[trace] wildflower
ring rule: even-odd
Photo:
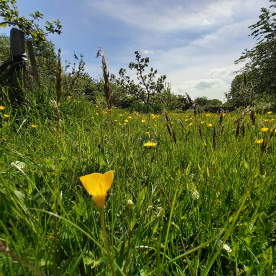
[[[273,118],[269,121],[274,121],[276,119]]]
[[[158,144],[157,143],[151,142],[150,141],[146,143],[145,142],[144,147],[154,147]]]
[[[264,139],[259,139],[261,140],[257,140],[258,145],[259,144],[262,144],[264,141]]]
[[[4,106],[0,106],[0,110],[4,110],[6,108]]]
[[[265,119],[264,122],[268,122],[268,119]]]
[[[207,112],[206,117],[210,117],[210,114],[208,113]]]
[[[96,113],[97,116],[99,116],[99,113]]]
[[[72,96],[68,96],[68,99],[72,98],[70,97]]]
[[[98,105],[96,105],[96,108],[98,108]]]
[[[185,119],[186,122],[190,120],[189,119]]]
[[[272,111],[270,111],[266,113],[269,115],[272,114]]]
[[[5,117],[7,118],[11,116],[7,114],[4,114],[4,118]]]
[[[202,121],[201,124],[204,124],[206,122]]]
[[[103,174],[99,173],[94,173],[80,177],[80,180],[87,192],[93,196],[93,200],[97,205],[99,209],[104,208],[106,196],[107,196],[107,192],[110,188],[113,182],[114,176],[114,175],[113,171],[109,171]]]
[[[211,123],[206,125],[209,127],[212,127],[213,125]]]
[[[122,115],[124,114],[119,114],[120,117],[124,116]]]
[[[114,107],[115,110],[117,107]]]
[[[91,117],[91,119],[94,119],[94,117]]]
[[[132,119],[132,117],[130,116],[127,118]]]
[[[128,209],[132,209],[134,205],[133,201],[132,200],[128,200],[127,203],[127,207]]]
[[[192,199],[194,200],[198,200],[199,198],[199,193],[195,188],[192,194]]]
[[[269,128],[265,127],[260,129],[262,130],[260,131],[264,132],[268,131]]]
[[[117,120],[113,120],[116,122],[117,122]]]
[[[145,132],[146,136],[147,135],[151,134],[149,132]]]
[[[125,123],[129,122],[127,121],[129,120],[124,120]]]
[[[143,120],[140,121],[143,123],[145,123],[147,121],[143,119]]]
[[[32,124],[31,126],[32,128],[36,128],[37,126]]]
[[[124,123],[124,125],[127,125],[127,123]]]
[[[192,122],[188,125],[191,126],[193,125],[193,122]]]

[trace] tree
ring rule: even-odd
[[[24,32],[28,36],[32,36],[34,43],[39,43],[45,40],[45,36],[50,33],[56,33],[61,34],[62,27],[58,19],[52,23],[46,20],[46,26],[44,27],[45,31],[36,24],[35,20],[40,21],[38,20],[43,19],[43,14],[37,11],[28,15],[32,18],[28,19],[23,16],[20,16],[16,5],[16,0],[0,0],[0,16],[4,21],[0,23],[0,27],[12,26],[17,28]]]
[[[195,100],[196,104],[202,107],[210,107],[215,106],[213,107],[218,107],[222,105],[222,102],[220,100],[216,99],[208,99],[207,97],[203,96],[204,97],[199,97],[195,98]]]
[[[126,96],[133,97],[134,99],[142,101],[144,104],[148,105],[153,103],[153,99],[157,94],[165,92],[167,88],[165,83],[166,75],[162,75],[155,81],[156,76],[158,71],[151,68],[149,74],[145,74],[146,67],[148,67],[149,59],[148,57],[142,58],[138,51],[135,51],[135,57],[136,63],[132,62],[129,63],[129,69],[131,70],[136,69],[136,76],[139,83],[136,85],[135,81],[128,76],[126,76],[126,69],[121,68],[119,71],[119,75],[118,79],[113,73],[111,76],[111,81],[115,83],[123,92]]]
[[[276,97],[276,78],[275,80],[276,68],[275,66],[276,62],[276,15],[275,11],[276,7],[276,0],[268,0],[275,3],[268,8],[270,9],[262,8],[261,11],[260,19],[257,23],[248,27],[253,31],[251,34],[252,37],[257,40],[257,44],[253,49],[249,50],[245,49],[240,58],[235,62],[236,64],[247,61],[245,65],[241,70],[242,73],[250,74],[252,78],[252,83],[254,86],[255,93],[259,95],[270,94],[274,94]]]

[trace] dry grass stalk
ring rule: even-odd
[[[250,118],[252,122],[253,125],[255,125],[256,114],[255,113],[252,109],[250,112]]]
[[[176,145],[176,138],[174,130],[170,119],[165,109],[164,109],[163,113],[165,117],[167,128],[170,135],[170,136],[174,137],[173,138]]]
[[[182,127],[183,129],[184,127],[182,121],[179,119],[177,119],[177,120]]]
[[[237,123],[235,138],[237,139],[238,135],[239,135],[240,127],[239,128],[240,122]]]
[[[244,120],[242,123],[241,130],[240,128],[243,138],[245,135],[245,129]]]
[[[199,133],[202,140],[202,131],[200,125],[199,127]]]
[[[109,77],[109,72],[108,72],[106,60],[104,55],[103,50],[101,47],[97,46],[99,49],[97,53],[96,57],[102,57],[102,65],[104,81],[104,89],[106,100],[107,106],[110,111],[112,109],[113,93],[112,94],[110,90]]]
[[[219,128],[221,126],[223,119],[223,112],[221,112],[220,115],[219,124]]]
[[[225,126],[225,124],[223,124],[221,130],[221,135],[223,133]]]
[[[213,146],[214,152],[216,149],[216,131],[214,126],[213,128]]]
[[[249,109],[245,109],[245,110],[241,115],[239,118],[234,121],[234,125],[236,123],[238,123],[243,119],[246,114],[250,112],[250,110]]]
[[[194,103],[188,93],[185,93],[190,104],[192,105]]]
[[[157,182],[158,187],[163,195],[165,196],[167,202],[170,209],[172,208],[171,202],[170,201],[166,195],[165,191],[164,190],[160,184],[158,183]]]

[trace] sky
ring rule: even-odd
[[[269,0],[138,0],[46,0],[17,0],[18,12],[28,18],[28,14],[39,10],[43,15],[43,20],[39,21],[42,27],[46,20],[51,22],[57,19],[61,20],[62,30],[62,35],[52,34],[46,37],[55,44],[56,49],[61,48],[63,61],[73,61],[73,53],[84,55],[85,69],[92,77],[98,79],[101,75],[101,59],[96,59],[97,45],[103,47],[108,62],[109,72],[118,75],[119,68],[126,68],[128,76],[135,76],[135,71],[128,69],[128,64],[135,59],[134,51],[138,51],[144,57],[149,57],[149,66],[158,70],[158,74],[167,76],[167,82],[171,84],[172,93],[184,95],[186,91],[193,98],[205,96],[209,99],[216,99],[225,100],[225,92],[229,92],[232,80],[242,65],[235,65],[234,61],[238,59],[244,50],[253,48],[256,42],[250,35],[251,31],[248,27],[258,21],[262,7],[269,7]],[[10,29],[8,27],[0,29],[0,33],[9,34]]]

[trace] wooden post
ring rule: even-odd
[[[25,47],[25,34],[21,31],[17,29],[13,28],[12,27],[10,34],[10,43],[11,53],[13,61],[13,69],[11,73],[11,78],[12,92],[10,95],[10,99],[13,105],[18,106],[22,104],[24,99],[25,79],[25,75],[24,60],[26,60]]]
[[[27,42],[28,51],[31,64],[32,70],[32,72],[37,83],[38,85],[39,83],[39,78],[36,62],[34,53],[33,48],[32,42],[29,39]]]

